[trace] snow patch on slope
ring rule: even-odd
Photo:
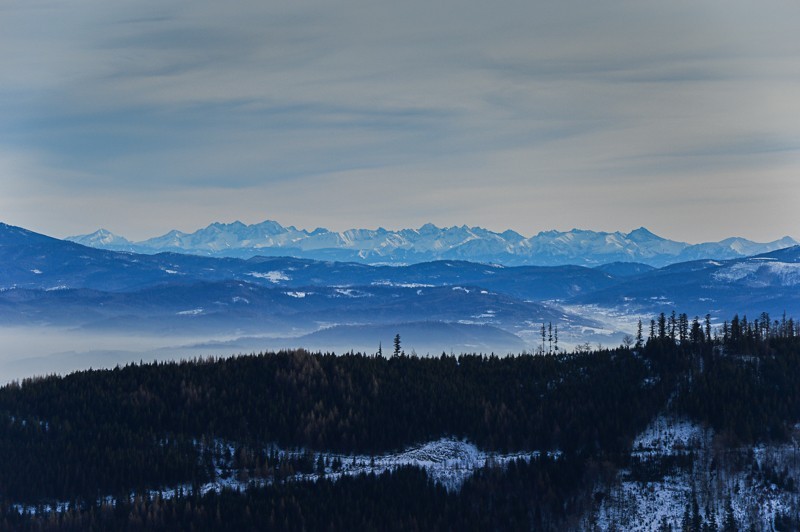
[[[716,280],[729,283],[742,281],[751,286],[768,286],[776,284],[787,287],[800,285],[800,264],[773,261],[755,260],[750,260],[743,262],[739,262],[717,272],[713,275]]]
[[[265,273],[259,272],[250,272],[246,274],[256,278],[265,279],[276,284],[282,281],[289,281],[290,279],[284,272],[278,271],[270,271]]]
[[[301,299],[305,298],[306,296],[310,294],[310,292],[296,291],[285,292],[286,295],[294,298]]]
[[[204,310],[203,308],[197,308],[195,309],[188,310],[182,311],[180,311],[175,314],[179,315],[187,315],[191,316],[203,314]]]

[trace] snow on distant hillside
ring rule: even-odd
[[[781,262],[770,260],[761,260],[756,257],[747,261],[738,262],[715,273],[715,279],[725,282],[734,282],[739,281],[751,287],[768,286],[795,286],[800,285],[800,264]]]

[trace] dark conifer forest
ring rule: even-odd
[[[296,351],[168,363],[142,363],[117,368],[30,379],[0,388],[0,528],[22,530],[333,530],[562,530],[581,527],[581,518],[606,495],[599,487],[610,484],[621,467],[643,476],[663,475],[659,468],[685,467],[680,458],[644,467],[630,458],[633,440],[656,416],[669,413],[711,428],[728,447],[786,441],[800,417],[800,334],[792,319],[771,320],[765,314],[753,320],[737,316],[712,331],[709,322],[673,314],[654,318],[647,335],[628,338],[620,348],[499,357],[480,355],[422,357],[319,353]],[[421,469],[406,466],[379,474],[325,477],[327,463],[315,463],[313,452],[376,455],[444,437],[464,439],[487,451],[532,453],[505,466],[486,465],[455,491],[436,483]],[[245,491],[198,489],[218,475],[219,455],[227,453],[240,478],[256,480]],[[275,447],[305,451],[283,456],[269,450]],[[233,442],[233,452],[221,450],[220,442]],[[323,472],[312,481],[296,474]]]

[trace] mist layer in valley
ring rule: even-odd
[[[744,258],[683,262],[659,268],[632,262],[585,266],[507,266],[447,259],[404,266],[383,266],[282,257],[220,258],[168,253],[149,255],[98,249],[0,224],[0,304],[1,375],[4,380],[90,368],[110,367],[131,362],[234,355],[295,347],[324,352],[392,353],[394,336],[401,335],[401,350],[407,354],[428,355],[478,353],[554,352],[619,345],[625,336],[635,334],[640,319],[646,331],[657,314],[676,312],[703,320],[707,314],[715,328],[735,314],[776,319],[800,314],[800,245]]]
[[[165,335],[150,334],[145,331],[98,331],[48,326],[2,326],[0,332],[3,348],[0,358],[0,385],[30,377],[54,374],[63,375],[78,370],[111,368],[132,363],[232,356],[285,349],[304,348],[312,351],[342,353],[352,351],[370,354],[381,352],[386,356],[392,356],[394,336],[400,334],[402,352],[420,356],[469,353],[494,353],[498,355],[522,352],[530,348],[517,336],[494,327],[424,322],[379,326],[343,326],[326,328],[311,334],[294,337],[264,336],[250,335],[241,337],[222,334],[206,334],[190,331]]]

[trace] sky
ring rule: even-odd
[[[546,0],[337,1],[76,0],[72,1],[0,1],[0,221],[59,237],[87,233],[103,227],[136,241],[176,230],[193,231],[214,221],[255,223],[268,219],[303,228],[407,228],[431,222],[441,226],[479,225],[499,232],[511,228],[527,236],[549,229],[631,230],[643,225],[662,236],[689,242],[717,240],[734,235],[761,241],[800,235],[800,12],[797,0],[746,1]]]

